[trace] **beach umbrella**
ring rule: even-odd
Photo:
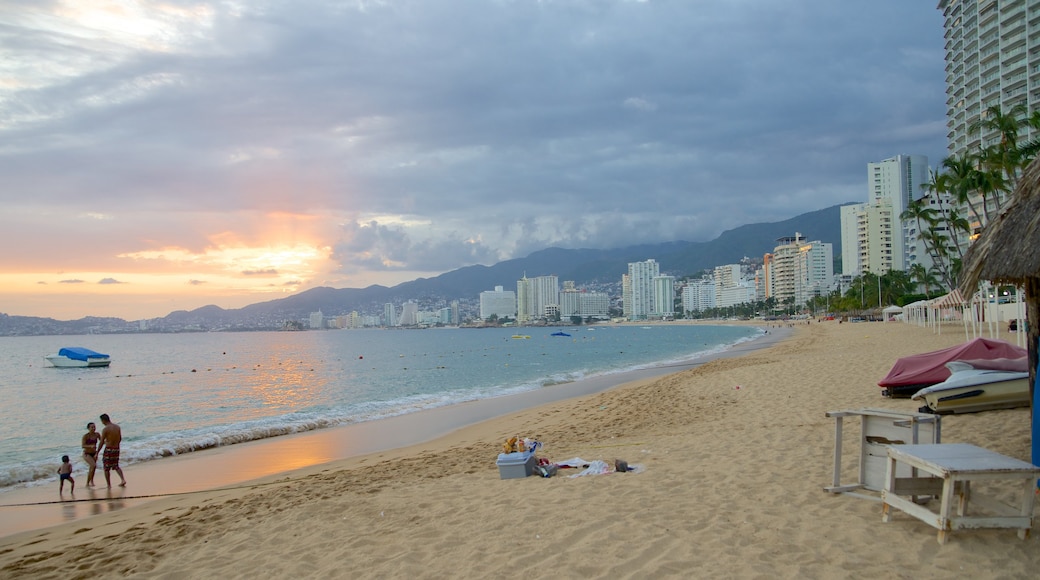
[[[999,284],[1007,284],[1023,287],[1026,295],[1027,347],[1029,353],[1032,408],[1032,462],[1040,465],[1040,419],[1037,412],[1040,390],[1037,386],[1040,339],[1040,253],[1036,250],[1040,239],[1040,162],[1034,160],[1027,166],[1012,195],[998,216],[984,227],[979,238],[970,246],[964,257],[959,287],[964,295],[974,294],[980,282],[986,280]]]

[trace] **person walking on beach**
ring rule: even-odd
[[[119,465],[119,461],[121,437],[121,429],[118,425],[111,421],[108,414],[101,414],[100,419],[104,427],[101,433],[101,444],[98,451],[101,455],[103,462],[103,468],[106,481],[107,487],[111,488],[110,471],[114,469],[120,477],[121,481],[120,485],[121,487],[126,485],[125,477]]]
[[[57,471],[59,475],[59,493],[63,493],[64,483],[67,479],[70,483],[70,493],[74,493],[75,481],[71,474],[72,472],[72,465],[68,455],[62,455],[62,464]]]
[[[88,466],[87,482],[86,483],[87,487],[94,487],[93,480],[97,463],[98,447],[101,437],[96,431],[96,426],[94,422],[87,423],[87,433],[84,434],[81,441],[81,446],[83,450],[83,458]]]

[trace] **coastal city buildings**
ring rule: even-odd
[[[419,313],[418,304],[413,300],[408,300],[403,304],[400,316],[398,317],[397,326],[414,326],[419,323],[418,314]]]
[[[517,323],[525,323],[532,320],[557,317],[559,313],[559,299],[560,293],[558,277],[554,275],[529,278],[525,274],[517,283]]]
[[[627,278],[623,285],[625,311],[624,316],[630,320],[648,320],[655,311],[653,299],[654,295],[654,287],[653,282],[654,278],[660,275],[659,264],[653,259],[649,259],[643,262],[634,262],[628,263],[628,269]]]
[[[681,302],[683,313],[703,312],[712,309],[716,307],[715,296],[716,298],[715,285],[713,280],[709,278],[688,282],[683,288],[681,292]]]
[[[579,317],[583,319],[608,319],[610,310],[610,296],[603,292],[588,291],[576,288],[573,281],[565,281],[563,289],[560,294],[560,318],[565,321],[573,317]]]
[[[840,207],[842,246],[842,274],[856,276],[869,272],[880,275],[891,270],[908,270],[917,257],[918,231],[916,221],[900,219],[911,203],[927,194],[924,187],[929,181],[928,157],[918,155],[899,155],[882,161],[867,164],[868,194],[866,203]]]
[[[955,158],[1001,142],[1000,130],[985,121],[994,119],[990,107],[996,107],[1005,115],[1023,116],[1030,114],[1040,105],[1040,0],[941,0],[936,7],[943,13],[944,21],[948,153]],[[970,212],[962,208],[960,213],[970,221],[970,236],[976,236],[983,224]],[[1040,136],[1035,128],[1026,125],[1019,128],[1019,141],[1023,142]],[[1006,194],[998,191],[991,199],[991,212],[997,209],[1005,202]],[[971,200],[978,208],[983,203],[980,195]]]
[[[668,275],[659,275],[652,278],[652,316],[656,318],[669,318],[675,316],[675,277]]]
[[[796,305],[803,305],[815,296],[822,296],[832,291],[835,283],[833,271],[833,244],[818,241],[809,241],[800,233],[796,232],[794,236],[779,238],[772,254],[764,257],[764,264],[769,264],[764,273],[767,277],[767,296],[775,299],[778,304],[792,303]]]
[[[487,320],[494,316],[499,319],[516,319],[517,307],[517,302],[516,293],[512,291],[505,291],[502,286],[496,286],[493,291],[489,291],[481,292],[479,298],[479,315],[481,320]]]

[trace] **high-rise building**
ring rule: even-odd
[[[1025,105],[1025,114],[1030,114],[1040,107],[1040,0],[940,0],[937,7],[943,13],[944,21],[948,154],[960,157],[1001,142],[1001,134],[997,129],[982,127],[978,124],[989,117],[988,108],[997,107],[1007,116],[1019,105]],[[1037,128],[1021,126],[1018,133],[1019,143],[1040,137]],[[959,213],[969,220],[972,236],[977,234],[983,224],[965,207]],[[990,213],[996,212],[1008,195],[1002,191],[988,197]],[[971,200],[984,216],[981,195]]]
[[[816,241],[809,242],[799,232],[792,237],[785,237],[777,240],[778,244],[766,261],[771,266],[768,270],[770,278],[769,285],[772,290],[771,296],[781,305],[788,301],[793,301],[796,306],[804,305],[811,297],[821,295],[830,291],[834,284],[833,267],[833,244]]]
[[[909,238],[909,228],[913,225],[903,221],[901,217],[911,202],[924,196],[926,192],[923,186],[929,182],[928,157],[920,155],[898,155],[875,163],[868,163],[868,185],[870,192],[867,202],[883,205],[886,200],[890,201],[893,223],[892,241],[893,247],[892,268],[896,270],[908,270],[910,266],[909,257],[913,252],[912,244]]]
[[[526,274],[517,283],[517,319],[521,324],[530,320],[547,318],[559,316],[559,306],[560,294],[558,277],[554,275],[531,278],[527,278]]]
[[[407,300],[402,306],[402,310],[397,323],[398,326],[416,326],[419,322],[419,315],[418,304],[413,300]]]
[[[486,320],[493,316],[499,319],[516,319],[517,302],[515,293],[511,291],[505,291],[502,286],[496,286],[494,291],[489,291],[481,292],[479,296],[479,310],[481,320]],[[455,308],[457,313],[457,304]]]
[[[398,318],[397,320],[396,310],[395,306],[391,303],[385,303],[384,306],[383,321],[383,325],[388,327],[392,327],[397,325]]]
[[[675,276],[659,275],[652,278],[653,296],[653,309],[652,313],[654,317],[673,317],[675,313],[675,309],[674,305],[675,299]]]
[[[628,283],[630,287],[629,296],[631,300],[626,303],[630,309],[627,317],[631,320],[646,320],[654,313],[653,296],[653,278],[660,275],[659,265],[653,258],[643,262],[628,263]]]
[[[684,286],[682,292],[682,307],[684,312],[700,312],[708,310],[716,306],[716,299],[715,284],[710,278],[697,281],[691,281]]]
[[[1040,15],[1040,0],[940,0],[937,7],[944,15],[948,142],[948,152],[952,155],[960,155],[999,142],[1001,137],[995,129],[972,132],[972,125],[985,118],[987,108],[997,106],[1006,114],[1018,104],[1025,104],[1031,112],[1040,102],[1040,29],[1036,22]],[[1023,126],[1021,137],[1029,137],[1030,128]]]

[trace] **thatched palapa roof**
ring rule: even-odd
[[[974,242],[965,255],[961,274],[960,289],[966,295],[973,295],[981,280],[1011,284],[1025,288],[1028,335],[1028,357],[1030,372],[1030,397],[1033,402],[1032,417],[1033,442],[1032,457],[1033,463],[1040,465],[1040,412],[1036,409],[1038,395],[1035,391],[1040,344],[1040,250],[1040,179],[1040,157],[1028,165],[1010,199],[998,217],[985,226],[979,238]]]

